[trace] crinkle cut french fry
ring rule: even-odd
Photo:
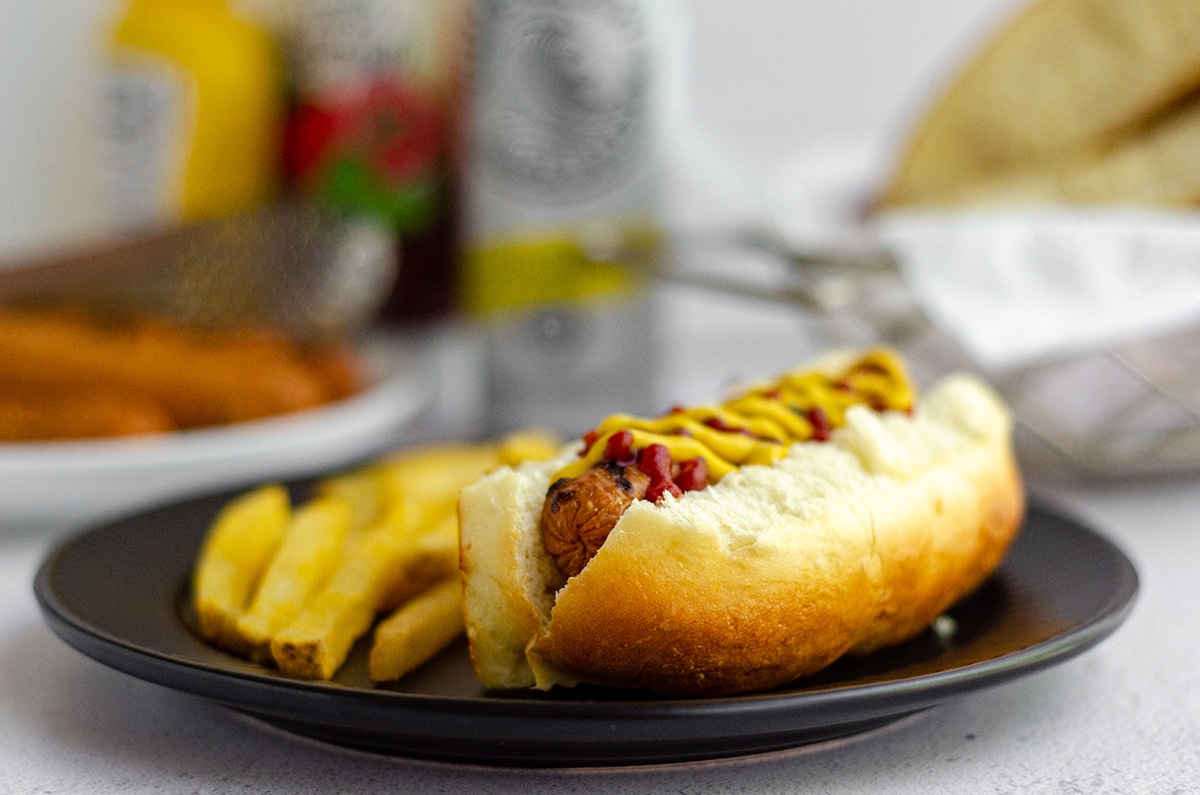
[[[448,645],[464,631],[462,586],[458,576],[447,578],[403,605],[380,623],[375,632],[369,659],[368,668],[370,678],[377,682],[395,681],[426,662]]]
[[[236,651],[245,652],[235,625],[245,608],[265,568],[279,545],[291,514],[288,493],[281,485],[271,484],[246,493],[233,500],[218,513],[203,544],[193,579],[193,602],[201,635],[215,644]]]
[[[354,642],[368,631],[386,594],[394,587],[392,581],[401,569],[401,559],[405,549],[412,546],[413,540],[399,536],[386,522],[352,539],[345,558],[327,585],[318,592],[293,620],[273,638],[270,648],[275,663],[285,674],[308,679],[330,679],[343,662]]]
[[[297,510],[288,525],[278,550],[267,567],[248,609],[237,622],[237,630],[253,657],[269,656],[269,641],[298,614],[311,595],[328,580],[341,561],[343,543],[351,525],[351,506],[342,498],[335,495],[315,498]]]

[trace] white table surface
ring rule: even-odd
[[[1031,485],[1036,495],[1073,514],[1118,543],[1136,563],[1143,585],[1128,622],[1100,645],[1054,668],[947,703],[884,729],[847,740],[754,758],[677,766],[600,771],[512,770],[450,765],[369,755],[306,741],[260,725],[209,702],[120,674],[77,653],[51,633],[39,614],[31,589],[34,572],[53,538],[9,532],[0,542],[0,793],[327,793],[331,792],[812,793],[1183,793],[1200,791],[1200,624],[1195,617],[1200,551],[1200,475],[1103,484]],[[772,367],[803,343],[808,330],[786,311],[715,304],[696,297],[669,308],[668,317],[683,318],[665,334],[669,349],[696,338],[687,318],[705,317],[705,328],[720,331],[721,345],[707,345],[708,357],[673,357],[664,374],[686,392],[699,393],[752,362]],[[475,363],[452,339],[447,345],[445,380],[462,385]],[[427,418],[432,427],[472,407],[463,400],[440,404],[444,416]]]

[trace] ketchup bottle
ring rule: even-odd
[[[445,0],[294,0],[285,21],[293,82],[293,97],[285,138],[285,172],[293,189],[349,214],[370,216],[394,230],[401,250],[398,280],[384,308],[385,319],[404,323],[424,321],[446,315],[454,305],[454,190],[450,156],[453,124],[454,53],[450,46],[459,4]]]

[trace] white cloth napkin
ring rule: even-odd
[[[1132,209],[1090,209],[1043,208],[1018,211],[958,213],[894,213],[883,217],[873,226],[880,239],[896,252],[907,284],[930,321],[954,336],[983,366],[1000,370],[1052,355],[1088,352],[1115,343],[1151,336],[1200,319],[1200,214]]]
[[[1077,354],[1179,328],[1200,319],[1200,213],[1129,208],[1028,207],[1019,210],[923,211],[889,212],[863,223],[860,212],[881,173],[879,149],[864,145],[808,151],[780,169],[765,192],[772,223],[793,245],[804,247],[852,241],[882,243],[896,254],[905,282],[931,323],[957,340],[985,369],[1002,370],[1051,356]]]

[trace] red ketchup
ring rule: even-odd
[[[747,428],[731,425],[718,417],[711,417],[704,420],[702,424],[719,431],[729,433],[738,433],[744,435],[753,437],[755,435]]]
[[[631,430],[621,430],[612,434],[607,441],[603,457],[606,461],[611,461],[623,465],[629,465],[638,460],[638,455],[633,448],[634,436]]]
[[[635,439],[633,431],[626,429],[611,434],[606,441],[602,459],[624,466],[636,464],[650,479],[644,498],[655,503],[668,492],[678,498],[685,492],[702,490],[708,486],[709,472],[706,460],[701,456],[673,463],[670,450],[665,444],[653,443],[640,450],[634,448]],[[889,376],[887,369],[875,363],[867,362],[859,365],[844,378],[828,382],[834,389],[849,393],[877,411],[886,411],[890,408],[887,393],[875,389],[860,388],[854,384],[854,376],[862,374]],[[811,427],[811,441],[828,442],[835,428],[827,411],[817,404],[806,409],[794,404],[784,404],[792,411],[804,417]],[[720,433],[741,434],[777,443],[782,441],[771,436],[759,437],[750,428],[732,423],[715,414],[699,421]],[[583,435],[584,450],[580,455],[586,455],[601,438],[597,429]],[[782,400],[782,390],[775,388],[755,393],[771,400]],[[668,412],[675,415],[686,413],[687,409],[675,404]],[[672,432],[678,436],[692,436],[685,427]],[[911,413],[912,406],[902,409]]]
[[[702,458],[694,458],[679,462],[678,471],[673,480],[684,492],[702,490],[707,486],[708,467],[706,461]]]
[[[657,502],[664,494],[669,493],[678,498],[682,496],[683,490],[672,480],[671,467],[671,455],[669,449],[661,444],[653,443],[642,449],[638,454],[637,460],[638,466],[650,477],[650,483],[646,492],[645,498],[652,502]]]
[[[826,441],[829,439],[833,429],[832,424],[826,412],[820,406],[815,406],[806,411],[806,417],[812,426],[812,438],[816,441]]]

